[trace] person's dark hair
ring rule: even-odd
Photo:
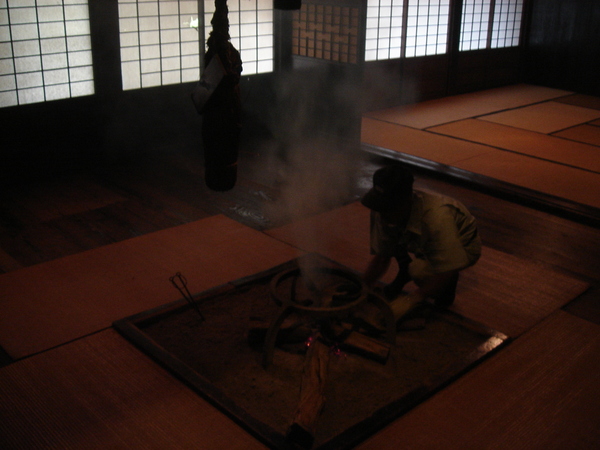
[[[373,176],[373,187],[365,195],[361,201],[363,205],[375,211],[380,212],[385,211],[406,200],[411,198],[414,180],[413,174],[404,166],[400,164],[393,164],[377,170]]]

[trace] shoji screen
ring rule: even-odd
[[[90,95],[94,93],[89,16],[87,0],[0,0],[0,107]]]
[[[125,90],[193,81],[199,79],[200,50],[198,32],[193,23],[198,20],[198,1],[191,0],[119,0],[119,17],[121,52],[122,85]]]

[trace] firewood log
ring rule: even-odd
[[[340,346],[344,350],[350,351],[385,365],[388,360],[391,348],[390,344],[354,331],[353,330]]]
[[[324,393],[328,371],[329,357],[329,347],[316,338],[312,342],[306,355],[301,386],[300,399],[293,421],[287,432],[286,439],[290,442],[294,443],[304,448],[311,448],[313,444],[315,432],[317,426],[318,420],[325,402],[325,397]]]
[[[422,302],[421,298],[412,294],[401,294],[391,301],[389,304],[393,314],[396,322],[406,315],[418,305]]]

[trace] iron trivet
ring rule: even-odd
[[[325,258],[313,254],[194,296],[194,305],[185,299],[117,321],[115,328],[146,353],[165,366],[197,392],[271,448],[284,449],[301,448],[336,449],[351,448],[430,396],[507,342],[506,336],[450,312],[430,314],[424,327],[396,331],[387,326],[381,335],[369,335],[361,326],[360,316],[365,308],[376,308],[386,314],[386,305],[376,296],[366,290],[354,272]],[[322,400],[303,402],[303,394],[316,370],[318,379],[325,364],[327,369],[325,380],[316,389]],[[307,262],[318,269],[307,279],[302,279]],[[313,355],[320,352],[320,359]]]

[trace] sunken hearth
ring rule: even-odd
[[[376,294],[367,291],[353,272],[317,255],[307,255],[253,276],[232,282],[194,297],[188,298],[114,322],[115,329],[271,448],[285,449],[304,448],[350,448],[418,404],[507,342],[506,336],[450,312],[440,313],[427,309],[392,328],[384,321],[374,323],[372,317],[386,317],[386,306]]]

